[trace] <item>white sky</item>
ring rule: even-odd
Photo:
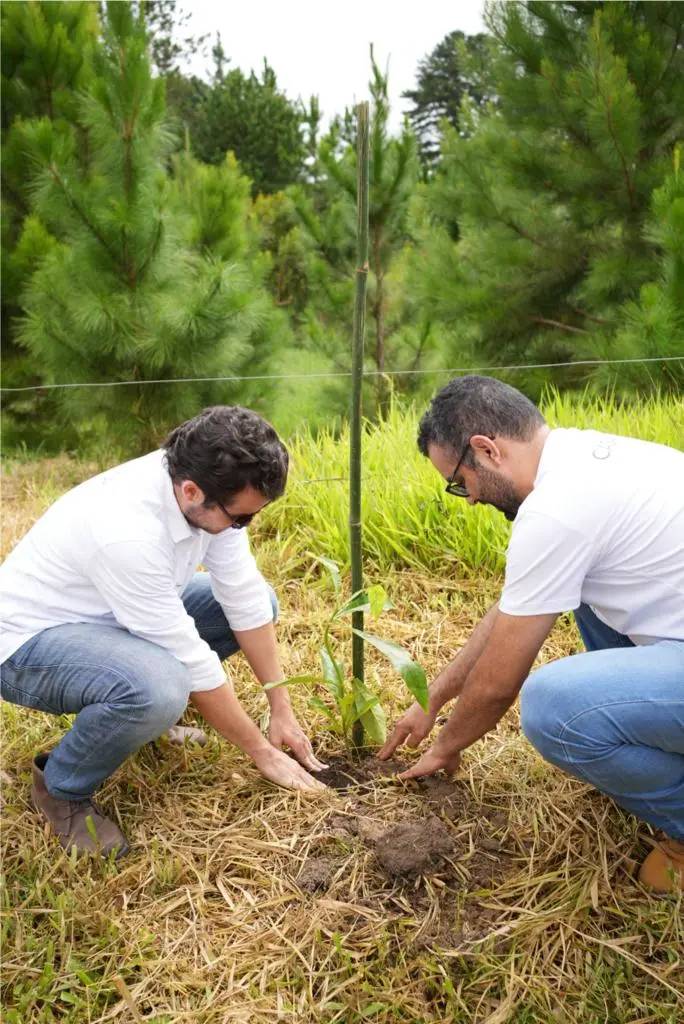
[[[384,69],[389,57],[391,128],[398,129],[406,103],[400,93],[414,87],[418,61],[429,53],[449,31],[461,30],[470,35],[484,30],[482,0],[420,0],[416,7],[397,0],[352,0],[336,4],[323,0],[179,0],[179,7],[192,16],[186,30],[196,36],[210,31],[212,38],[207,41],[208,53],[218,30],[221,34],[223,47],[233,67],[260,72],[265,56],[276,73],[279,87],[293,100],[300,95],[305,102],[312,93],[319,96],[325,126],[333,115],[369,97],[367,87],[370,74],[369,45],[372,41],[377,63]],[[186,69],[205,78],[213,62],[198,58]]]

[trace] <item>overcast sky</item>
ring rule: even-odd
[[[482,18],[483,0],[419,0],[415,7],[388,0],[351,0],[334,4],[320,0],[249,0],[238,3],[212,0],[180,0],[179,7],[192,15],[187,30],[196,36],[209,31],[208,52],[216,32],[221,32],[222,44],[232,67],[260,72],[265,56],[276,73],[279,86],[292,99],[318,94],[326,125],[331,116],[368,97],[369,44],[373,42],[377,61],[383,69],[389,59],[392,128],[398,128],[406,101],[400,99],[402,92],[413,87],[418,63],[453,29],[472,35],[485,30]],[[212,63],[210,58],[196,60],[187,69],[206,78]]]

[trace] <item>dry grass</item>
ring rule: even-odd
[[[129,1022],[220,1024],[227,1022],[353,1022],[569,1024],[674,1024],[684,1012],[681,901],[651,897],[633,881],[634,866],[647,850],[647,829],[594,791],[545,765],[521,736],[515,712],[465,756],[461,779],[452,787],[402,785],[381,776],[344,792],[313,799],[278,791],[262,782],[248,761],[214,736],[203,751],[150,746],[128,761],[101,791],[101,804],[120,821],[136,848],[120,866],[66,858],[40,825],[27,800],[32,754],[56,741],[69,722],[5,705],[3,712],[3,981],[6,1024]],[[407,644],[433,673],[462,641],[493,595],[491,585],[440,580],[406,572],[384,581],[398,607],[385,618],[384,633]],[[264,568],[278,588],[282,606],[281,634],[289,673],[311,669],[330,597],[319,580],[293,581],[274,544],[264,545]],[[453,855],[426,875],[404,880],[387,876],[375,854],[376,837],[398,822],[439,818],[453,840]],[[83,469],[62,461],[12,472],[5,492],[5,553],[45,505]],[[335,753],[322,716],[306,707],[306,694],[292,694],[322,754]],[[234,667],[236,686],[255,718],[265,710],[244,663]],[[570,653],[578,640],[567,620],[553,632],[542,659]],[[389,715],[397,714],[405,698],[371,655],[371,669],[377,668]]]

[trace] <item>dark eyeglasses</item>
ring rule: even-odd
[[[464,485],[456,483],[455,479],[467,452],[470,446],[470,439],[469,439],[459,459],[455,468],[446,485],[445,490],[449,495],[465,498],[469,497],[469,492]]]
[[[256,513],[236,515],[228,511],[222,503],[217,500],[215,502],[227,517],[232,520],[230,528],[238,530],[247,527],[255,517]]]

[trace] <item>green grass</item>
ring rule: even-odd
[[[481,506],[470,508],[465,502],[445,495],[443,482],[427,459],[418,452],[416,441],[419,412],[395,406],[380,427],[366,425],[363,446],[363,540],[366,562],[380,573],[405,568],[467,578],[474,574],[502,572],[510,527],[497,511]],[[308,558],[310,553],[327,556],[348,567],[348,431],[345,427],[340,434],[323,431],[315,437],[303,432],[291,442],[292,468],[287,495],[265,512],[259,527],[294,557]],[[684,401],[652,398],[623,403],[608,398],[564,396],[552,393],[542,407],[550,426],[591,428],[610,433],[626,434],[676,447],[684,446]]]

